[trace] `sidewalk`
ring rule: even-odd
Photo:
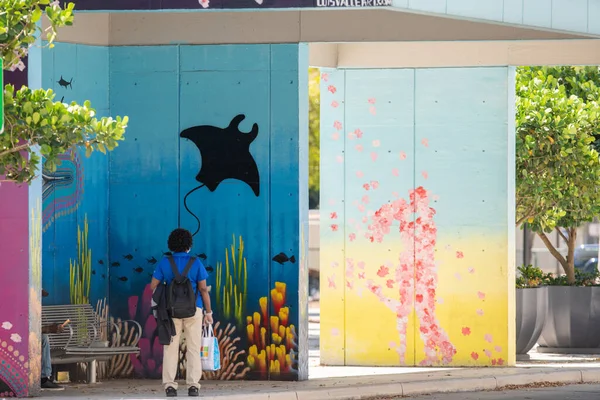
[[[459,369],[430,370],[417,372],[412,368],[403,368],[403,373],[354,377],[313,379],[305,382],[263,382],[209,381],[203,382],[201,394],[204,399],[233,400],[331,400],[362,399],[376,397],[396,397],[421,394],[448,392],[491,390],[507,386],[547,382],[556,383],[585,383],[600,382],[600,364],[571,364],[562,368],[550,367],[534,367]],[[58,399],[148,399],[164,398],[164,393],[159,381],[139,380],[118,380],[102,382],[94,385],[79,384],[67,386],[66,391],[56,392],[43,392],[43,396]],[[182,397],[187,397],[187,390],[183,386],[180,390]]]

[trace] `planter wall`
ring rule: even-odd
[[[541,334],[545,324],[548,307],[548,300],[546,287],[540,288],[516,289],[516,353],[520,355],[527,354],[537,342]]]
[[[600,287],[584,287],[552,286],[547,288],[548,298],[548,311],[544,328],[538,342],[541,347],[538,351],[550,351],[544,348],[563,349],[594,349],[600,347]]]

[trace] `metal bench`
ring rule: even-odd
[[[128,346],[111,347],[107,338],[116,337],[115,343],[120,343],[120,331],[117,325],[109,321],[101,319],[90,304],[42,306],[42,326],[54,324],[63,324],[67,319],[71,320],[62,334],[48,334],[53,365],[86,362],[88,366],[87,371],[89,383],[96,383],[96,376],[97,362],[106,361],[115,356],[123,354],[139,354],[140,349],[136,346],[142,334],[141,325],[135,321],[127,321],[137,326],[138,332],[132,344]]]

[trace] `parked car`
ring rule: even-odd
[[[598,260],[599,244],[585,244],[576,248],[574,255],[574,262],[575,268],[585,273],[595,273],[598,269]]]

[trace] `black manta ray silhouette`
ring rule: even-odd
[[[245,114],[239,114],[232,119],[228,127],[223,128],[207,125],[191,127],[184,130],[180,133],[180,137],[192,141],[199,150],[201,158],[201,167],[195,179],[202,184],[188,192],[184,198],[184,205],[186,209],[197,221],[198,227],[194,235],[200,230],[200,222],[197,216],[187,207],[187,197],[195,191],[205,186],[212,192],[216,190],[220,183],[227,179],[234,179],[246,183],[258,198],[260,193],[259,170],[249,148],[251,143],[257,138],[259,127],[254,123],[250,132],[246,133],[240,131],[239,125],[245,118]]]

